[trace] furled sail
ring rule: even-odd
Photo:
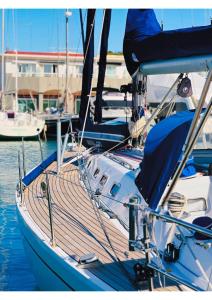
[[[131,76],[136,72],[140,64],[146,62],[160,60],[167,60],[173,58],[187,57],[210,54],[212,53],[212,26],[205,26],[188,28],[168,31],[162,31],[154,13],[153,9],[129,9],[128,12],[125,33],[123,48],[123,51],[127,68]]]
[[[99,72],[98,77],[97,88],[95,106],[95,110],[94,119],[97,123],[101,123],[102,119],[102,110],[101,105],[102,99],[102,95],[104,84],[106,65],[106,61],[108,46],[108,40],[110,27],[111,15],[111,9],[106,9],[105,12],[104,21],[101,39],[101,46],[99,64]]]
[[[101,144],[104,149],[112,147],[110,143],[111,141],[116,145],[122,145],[127,142],[127,137],[129,136],[128,125],[126,122],[123,122],[111,124],[94,124],[90,117],[90,105],[88,109],[87,119],[85,125],[85,134],[79,133],[79,136],[83,137],[83,146],[90,147],[92,141],[92,146],[96,144],[96,143]],[[80,108],[79,116],[81,129],[83,129],[83,125],[85,120],[87,107],[88,106],[89,96],[91,89],[93,71],[94,51],[94,31],[95,9],[89,9],[87,16],[86,38],[85,47],[85,56],[83,72],[82,84],[82,88]],[[104,83],[105,70],[106,66],[107,42],[109,31],[110,24],[111,10],[107,10],[106,19],[104,26],[104,33],[102,49],[102,56],[100,59],[101,68],[98,83],[99,87],[99,91],[96,92],[99,93],[100,101],[102,100],[102,91]],[[96,119],[99,123],[100,119],[97,119],[97,115],[101,106],[97,99]],[[108,145],[105,144],[108,140]],[[118,135],[118,141],[116,140]]]
[[[85,54],[83,72],[82,85],[81,100],[79,116],[80,122],[81,127],[82,127],[85,119],[87,107],[89,99],[89,95],[91,90],[92,79],[93,73],[94,48],[94,31],[95,13],[96,9],[88,9],[87,18],[86,33],[85,50]],[[88,120],[89,122],[90,112],[90,108],[89,106],[86,123]]]
[[[152,209],[156,209],[157,206],[169,180],[173,174],[182,153],[182,149],[186,139],[194,114],[194,112],[184,111],[173,115],[163,120],[153,127],[149,133],[145,145],[144,154],[144,158],[140,166],[141,170],[136,179],[136,183],[143,197]]]

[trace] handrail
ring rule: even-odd
[[[169,215],[163,215],[156,211],[149,209],[151,210],[148,210],[149,215],[152,215],[160,219],[185,227],[185,228],[193,230],[202,234],[209,237],[210,238],[212,238],[212,230],[206,229],[200,226],[186,222],[180,219],[178,219]]]

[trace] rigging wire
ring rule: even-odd
[[[117,250],[113,245],[109,236],[108,232],[101,214],[97,206],[97,202],[92,200],[93,191],[91,189],[92,188],[87,189],[85,183],[84,186],[88,192],[89,198],[93,208],[93,210],[105,236],[108,243],[110,247],[114,254],[114,257],[104,246],[103,248],[110,256],[113,260],[114,261],[116,261],[120,267],[121,270],[125,275],[133,286],[137,288],[137,286],[131,276],[128,270],[124,267],[123,263],[120,259],[117,254]],[[66,181],[71,182],[70,180],[66,180],[62,177],[59,176],[53,172],[42,172],[43,175],[46,174],[52,175],[58,178]],[[27,189],[32,192],[32,195],[34,193],[33,188],[30,188],[28,185]],[[90,187],[90,184],[90,183],[87,176],[87,181]],[[78,169],[73,169],[75,170],[71,170],[69,171],[74,171]],[[92,235],[93,239],[94,238],[96,237]],[[90,192],[91,190],[92,192],[92,194],[90,194]],[[62,209],[63,213],[64,213],[64,209]],[[106,247],[108,245],[104,243]],[[79,171],[81,170],[79,167]],[[76,183],[73,184],[77,185]],[[62,211],[61,210],[59,207],[60,211]],[[82,187],[81,184],[80,187]]]
[[[52,171],[50,171],[46,172],[46,169],[40,166],[39,166],[42,171],[42,175],[43,174],[49,173],[47,174],[55,177],[61,180],[63,180],[69,183],[75,184],[76,186],[81,187],[83,188],[81,184],[78,184],[71,180],[65,178],[59,175]],[[120,204],[124,205],[124,203],[109,196],[104,194],[101,194],[101,196],[108,199]],[[85,186],[85,190],[90,193],[95,193],[95,191],[91,189],[89,189],[86,187]],[[72,172],[80,170],[77,168],[72,169],[65,172]],[[28,159],[31,163],[35,164],[35,163],[32,159],[28,158]],[[26,187],[29,188],[29,186]]]
[[[97,201],[93,201],[92,198],[92,193],[91,195],[88,193],[90,201],[92,205],[94,211],[105,236],[113,252],[122,272],[125,274],[131,284],[135,287],[137,287],[136,283],[134,281],[131,277],[130,274],[126,268],[124,267],[123,263],[119,258],[108,234],[107,229],[104,223],[103,219],[99,210],[97,206]],[[86,176],[87,181],[90,189],[91,189],[91,185],[88,176]],[[79,167],[79,171],[81,172],[81,170]],[[85,182],[84,185],[86,186]],[[86,170],[85,171],[86,173]]]

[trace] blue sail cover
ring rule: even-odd
[[[149,133],[145,145],[144,154],[144,158],[140,165],[141,171],[136,179],[136,183],[143,197],[152,209],[156,209],[162,195],[168,182],[175,170],[182,153],[182,149],[186,139],[194,114],[194,112],[184,111],[171,116],[163,120],[153,127]]]
[[[102,94],[104,86],[105,75],[107,59],[108,41],[110,27],[111,17],[111,9],[106,9],[105,12],[104,22],[102,31],[101,42],[100,56],[99,63],[99,71],[97,84],[97,88],[95,106],[94,121],[98,123],[102,123]]]
[[[127,68],[130,74],[133,75],[136,71],[141,63],[159,60],[165,60],[173,58],[186,57],[198,55],[212,54],[212,26],[205,26],[188,28],[168,31],[162,31],[154,13],[153,9],[129,9],[128,12],[125,33],[123,48],[123,51]]]
[[[81,128],[82,128],[85,120],[86,112],[89,99],[89,95],[91,90],[92,79],[93,73],[94,48],[94,34],[95,14],[96,10],[94,9],[88,9],[87,18],[86,33],[85,50],[86,48],[84,62],[83,71],[82,84],[81,99],[79,115],[80,123]],[[89,116],[90,118],[90,105],[89,105],[86,123],[90,123]]]

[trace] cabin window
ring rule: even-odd
[[[98,168],[95,170],[93,177],[94,175],[94,178],[96,178],[100,171]]]
[[[119,184],[114,184],[111,189],[110,192],[110,193],[114,198],[120,189],[121,185]]]
[[[107,176],[103,175],[101,179],[100,180],[100,185],[102,185],[102,186],[106,183],[107,179]]]
[[[89,168],[91,164],[91,161],[89,161],[87,165],[87,168]]]

